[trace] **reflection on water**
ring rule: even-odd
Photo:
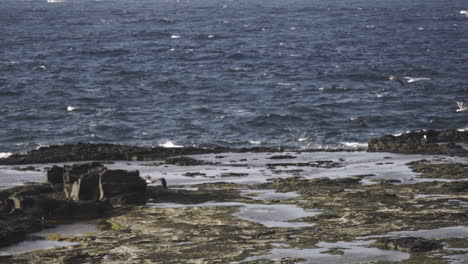
[[[33,240],[28,240],[11,245],[0,249],[0,255],[12,255],[24,253],[36,250],[42,250],[66,246],[75,245],[80,244],[75,242],[60,241],[41,239],[35,239]],[[98,229],[96,221],[88,221],[86,222],[82,222],[70,224],[59,225],[55,227],[45,229],[39,232],[33,233],[30,235],[30,239],[34,237],[35,238],[41,237],[44,238],[51,234],[55,234],[67,236],[80,236],[86,233],[94,232],[98,232]]]
[[[320,212],[311,210],[305,210],[295,205],[277,204],[270,205],[258,204],[250,204],[234,202],[226,202],[222,203],[214,202],[205,202],[207,203],[187,205],[172,203],[149,203],[148,205],[154,208],[170,208],[193,207],[222,206],[241,206],[238,213],[233,214],[238,217],[238,218],[259,223],[271,227],[299,227],[314,226],[310,223],[296,222],[288,222],[288,221],[304,217],[316,216]]]
[[[454,226],[452,227],[446,227],[429,230],[404,231],[392,232],[380,236],[378,235],[372,236],[368,236],[368,238],[373,237],[417,237],[429,239],[434,239],[457,238],[468,238],[468,226]]]
[[[95,232],[99,231],[98,230],[98,229],[96,221],[92,221],[88,222],[82,222],[70,224],[61,225],[55,226],[57,227],[48,228],[36,233],[33,233],[32,236],[36,236],[45,237],[52,234],[58,234],[68,236],[80,236],[86,233]]]
[[[392,250],[385,250],[367,247],[374,241],[365,241],[341,242],[331,243],[321,242],[317,244],[318,248],[299,249],[285,248],[275,248],[271,250],[269,254],[258,256],[250,257],[244,260],[247,261],[251,261],[263,259],[271,259],[289,257],[305,259],[307,264],[316,264],[331,263],[338,264],[363,263],[381,261],[400,261],[409,258],[410,254]],[[336,249],[344,251],[342,255],[330,254],[325,252],[330,249]]]
[[[75,245],[79,244],[80,243],[72,242],[61,241],[43,240],[35,240],[31,241],[24,241],[13,245],[7,246],[9,247],[0,248],[0,255],[3,256],[8,255],[12,255],[24,253],[36,250],[44,250],[59,247]]]

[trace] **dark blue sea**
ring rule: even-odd
[[[0,152],[20,152],[47,145],[82,142],[94,142],[139,145],[213,146],[218,145],[233,147],[266,146],[283,146],[293,148],[350,148],[362,146],[371,138],[419,129],[468,129],[468,111],[456,113],[456,100],[468,99],[468,18],[459,11],[468,9],[468,1],[461,0],[196,0],[0,0]],[[405,82],[406,87],[388,79],[389,74],[399,76]],[[404,80],[406,76],[432,79],[409,83]],[[346,120],[353,116],[360,116],[367,126]]]

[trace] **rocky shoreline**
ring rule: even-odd
[[[382,155],[364,171],[359,169],[363,161],[357,162],[356,174],[352,173],[354,156],[368,154],[334,150],[324,159],[318,158],[324,150],[288,151],[278,148],[233,149],[221,148],[183,148],[173,149],[134,147],[105,144],[80,144],[48,147],[0,159],[2,165],[28,165],[69,161],[88,161],[80,163],[47,167],[47,183],[31,183],[0,191],[0,239],[2,247],[26,239],[28,235],[54,223],[82,219],[99,219],[100,231],[79,237],[58,235],[48,238],[53,240],[78,242],[77,245],[15,255],[0,256],[1,263],[227,263],[231,262],[254,263],[297,263],[305,259],[311,263],[315,257],[321,263],[336,262],[348,255],[356,241],[377,252],[382,258],[367,262],[365,254],[357,262],[392,263],[450,263],[450,258],[463,256],[468,248],[468,230],[462,229],[468,221],[468,178],[467,151],[463,146],[468,140],[468,132],[448,131],[418,131],[398,136],[387,136],[369,141],[368,151],[410,154],[425,154],[406,161],[406,156]],[[251,207],[284,209],[280,205],[320,212],[311,216],[303,216],[284,226],[271,226],[242,218],[242,211]],[[164,176],[165,170],[176,171],[177,176],[200,183],[189,185],[172,185],[168,175],[169,189],[164,188],[138,170],[112,169],[112,163],[89,162],[96,160],[105,161],[114,160],[139,161],[147,163],[121,163],[126,166],[142,165],[149,171],[157,171]],[[465,236],[442,237],[418,236],[417,230],[434,230],[458,227],[467,232]],[[308,259],[292,250],[323,248],[314,258]],[[273,192],[273,198],[261,198],[261,192]],[[402,174],[403,179],[386,177],[386,175]],[[294,222],[308,223],[290,229]],[[389,235],[404,230],[408,235]],[[260,181],[255,180],[255,173],[265,178]],[[389,170],[387,174],[377,175],[385,169]],[[323,176],[343,175],[336,178]]]

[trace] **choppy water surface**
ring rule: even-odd
[[[137,1],[125,0],[5,0],[0,2],[0,56],[0,153],[22,151],[44,145],[77,142],[108,142],[141,145],[173,144],[206,146],[215,144],[228,146],[279,145],[294,147],[352,147],[385,133],[397,133],[413,129],[468,128],[467,112],[455,113],[455,100],[468,97],[468,19],[458,12],[468,8],[465,0],[435,1],[307,0],[141,0]],[[429,77],[434,80],[414,83],[405,88],[385,78],[390,74],[401,76]],[[363,117],[368,128],[345,120],[354,114]]]

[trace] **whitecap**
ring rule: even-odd
[[[299,142],[303,142],[308,140],[308,138],[299,138],[298,140]]]
[[[251,144],[258,145],[262,143],[261,141],[249,140],[250,145]]]
[[[159,145],[160,147],[169,148],[181,148],[184,146],[180,145],[177,145],[175,144],[171,141],[167,141],[163,143],[160,143]]]
[[[391,135],[398,137],[396,136],[400,136],[404,134],[410,133],[412,131],[407,130],[409,131],[399,133],[395,133]]]
[[[172,39],[177,39],[182,37],[179,35],[174,35],[176,34],[172,35],[171,36]]]
[[[457,129],[460,133],[461,132],[468,131],[468,127],[463,128]]]
[[[71,106],[67,106],[67,111],[72,112],[70,111],[74,111],[78,109],[78,107]]]
[[[0,152],[0,158],[6,158],[12,155],[12,153],[10,152]]]
[[[366,148],[368,147],[368,143],[366,142],[367,143],[357,142],[341,142],[339,143],[347,147],[358,148]]]

